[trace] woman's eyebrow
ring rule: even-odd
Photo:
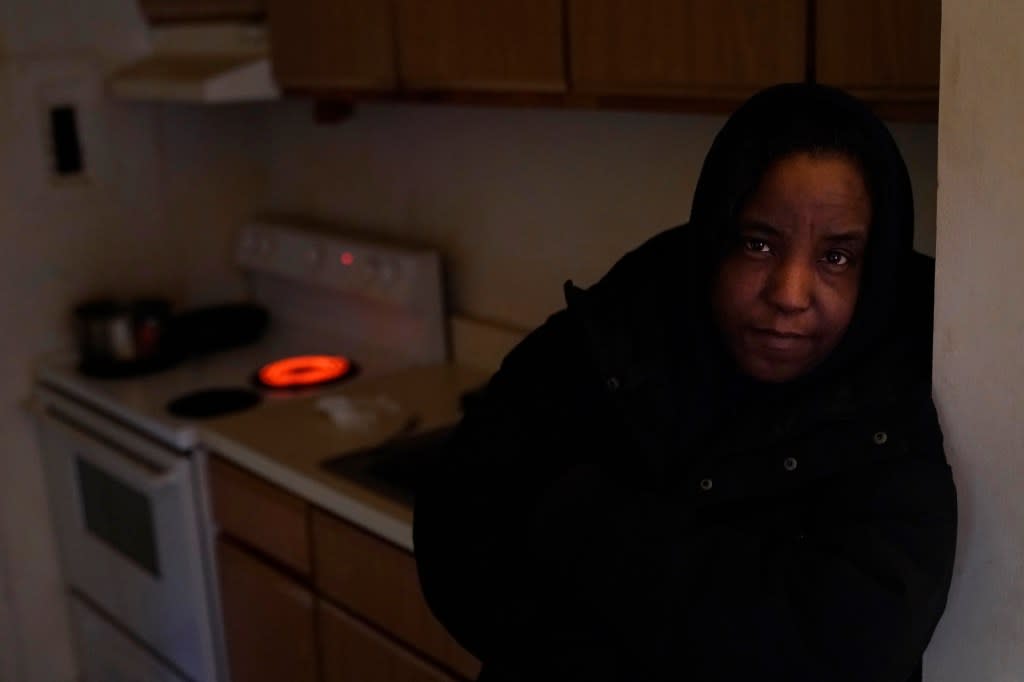
[[[758,220],[742,220],[739,225],[740,232],[756,232],[760,234],[771,236],[781,236],[785,233],[778,228],[768,223]]]
[[[739,225],[740,233],[752,233],[763,236],[776,237],[785,237],[788,231],[758,219],[742,220]],[[867,229],[860,227],[842,228],[835,233],[824,235],[823,239],[829,243],[860,244],[867,242]]]
[[[859,228],[854,228],[825,236],[826,241],[834,243],[854,243],[865,242],[867,238],[867,234],[866,230]]]

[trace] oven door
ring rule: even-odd
[[[201,530],[189,458],[164,448],[59,395],[40,390],[36,416],[44,458],[48,487],[66,580],[71,589],[191,679],[204,680],[215,678],[208,589],[204,579]]]

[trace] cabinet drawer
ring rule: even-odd
[[[475,679],[479,671],[479,663],[455,642],[430,613],[420,590],[414,559],[411,554],[330,515],[314,509],[312,516],[312,525],[315,550],[315,572],[318,592],[344,606],[432,659],[440,662],[468,678]]]
[[[302,575],[310,575],[310,561],[308,518],[308,505],[297,497],[218,457],[210,457],[210,480],[214,518],[221,531],[252,547]]]
[[[318,623],[323,653],[322,658],[323,682],[362,682],[372,680],[376,682],[456,682],[456,678],[427,663],[414,654],[331,605],[320,602],[317,609]]]

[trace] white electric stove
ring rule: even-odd
[[[259,342],[239,348],[191,357],[165,370],[128,378],[96,378],[80,373],[76,353],[57,354],[43,359],[36,370],[39,383],[89,404],[170,447],[186,452],[198,443],[197,420],[175,416],[167,408],[171,401],[196,391],[231,388],[255,390],[262,401],[272,402],[306,396],[345,382],[349,377],[321,386],[273,390],[254,381],[260,367],[283,358],[310,355],[343,356],[353,363],[352,377],[378,375],[410,366],[442,364],[448,360],[440,258],[435,251],[386,245],[279,224],[249,224],[238,239],[237,262],[246,272],[253,299],[270,309],[271,326],[268,332]]]
[[[171,414],[168,405],[188,394],[216,392],[247,394],[256,402],[212,418],[234,428],[207,430],[219,449],[245,453],[259,448],[261,429],[271,429],[282,405],[296,404],[307,419],[312,399],[344,389],[347,381],[374,383],[412,368],[443,368],[421,376],[438,378],[438,385],[466,387],[464,378],[449,381],[441,256],[431,249],[389,244],[279,223],[263,222],[245,226],[238,240],[236,262],[245,271],[252,299],[269,309],[270,331],[255,344],[191,358],[152,374],[118,379],[83,376],[73,354],[49,356],[38,364],[35,398],[37,422],[84,680],[147,679],[202,682],[225,679],[224,655],[218,638],[215,575],[205,476],[204,430],[210,419]],[[254,378],[260,368],[282,358],[311,355],[346,358],[356,372],[325,385],[283,389],[258,386]],[[430,386],[415,378],[417,399],[428,404]],[[396,383],[387,398],[401,406],[404,382]],[[456,409],[448,406],[443,419],[456,420]]]

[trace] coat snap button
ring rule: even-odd
[[[606,381],[606,385],[607,389],[611,392],[616,392],[620,387],[620,383],[617,377],[611,376]]]
[[[700,481],[700,486],[701,490],[705,491],[710,491],[713,486],[713,481],[709,478],[705,478]]]
[[[783,461],[783,465],[786,471],[792,472],[796,469],[798,465],[798,461],[793,457],[788,457]]]
[[[887,433],[883,431],[879,431],[874,434],[873,439],[876,445],[882,445],[886,443],[888,439]]]

